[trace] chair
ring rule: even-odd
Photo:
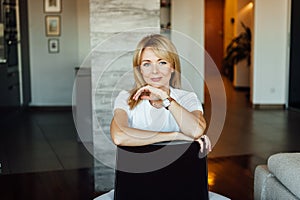
[[[134,147],[123,147],[119,146],[117,150],[117,157],[115,183],[114,200],[160,200],[181,200],[185,199],[192,200],[208,200],[207,165],[206,154],[200,152],[200,146],[198,142],[186,143],[171,143],[160,145],[150,145]]]

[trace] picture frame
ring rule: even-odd
[[[45,17],[46,35],[47,36],[60,36],[61,32],[61,19],[59,15],[49,15]]]
[[[62,3],[61,1],[63,0],[44,0],[44,12],[47,13],[60,13],[62,10]]]
[[[51,53],[59,53],[59,39],[55,38],[50,38],[52,39],[48,39],[48,52]]]

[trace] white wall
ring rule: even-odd
[[[287,87],[288,57],[287,53],[288,51],[288,33],[289,13],[288,6],[289,0],[254,0],[254,38],[253,79],[251,97],[252,102],[254,105],[259,104],[285,104],[287,100],[286,93]]]
[[[62,12],[58,14],[61,16],[61,36],[54,38],[58,38],[60,43],[60,52],[57,54],[48,54],[48,39],[50,38],[45,36],[45,16],[47,15],[43,10],[43,1],[39,0],[29,0],[28,2],[30,51],[30,60],[32,100],[31,105],[36,106],[67,106],[71,105],[72,99],[72,90],[74,78],[74,67],[78,65],[78,43],[77,14],[76,2],[75,4],[73,0],[62,0]]]
[[[91,49],[90,44],[90,14],[89,1],[85,0],[76,0],[77,2],[77,12],[78,28],[77,26],[78,32],[78,52],[79,64],[81,64],[88,55],[89,54]]]
[[[204,51],[204,0],[172,0],[171,5],[171,22],[173,31],[177,31],[190,37],[195,42],[191,43],[187,43],[186,40],[182,40],[181,35],[173,34],[171,36],[172,40],[176,46],[179,54],[181,57],[184,56],[188,62],[184,60],[182,60],[182,76],[186,78],[191,83],[192,87],[202,102],[204,102],[204,52],[199,51],[199,49],[193,45],[199,45]],[[188,61],[192,63],[192,65],[189,65]]]

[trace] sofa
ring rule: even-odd
[[[271,155],[268,159],[267,164],[262,165],[258,165],[255,169],[254,176],[254,200],[270,200],[268,199],[277,200],[300,200],[300,153],[276,153],[278,154]]]

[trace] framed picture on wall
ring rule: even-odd
[[[51,53],[58,53],[59,51],[59,39],[53,38],[52,38],[48,40],[48,52]]]
[[[46,32],[46,36],[59,36],[61,31],[60,24],[61,23],[60,20],[60,16],[48,15],[50,16],[46,16],[45,18]]]
[[[61,12],[61,1],[63,0],[44,0],[44,11],[47,13],[56,13]]]

